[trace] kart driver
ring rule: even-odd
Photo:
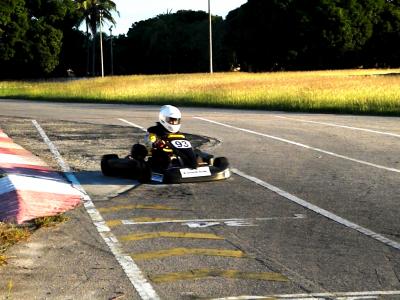
[[[170,162],[173,150],[168,147],[165,140],[172,135],[181,135],[179,132],[181,125],[181,113],[179,109],[174,106],[170,105],[165,105],[160,108],[159,117],[159,122],[157,122],[155,126],[149,127],[145,138],[145,142],[146,146],[150,149],[152,158],[154,165],[158,166],[162,169],[167,168]]]

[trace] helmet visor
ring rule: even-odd
[[[172,125],[179,125],[180,123],[180,118],[176,118],[168,117],[166,118],[166,122]]]

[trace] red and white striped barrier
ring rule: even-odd
[[[57,172],[51,169],[47,164],[37,157],[17,144],[0,129],[0,221],[14,222],[20,224],[26,221],[45,216],[52,216],[66,211],[72,209],[81,203],[82,196],[81,192],[77,190],[62,176]]]

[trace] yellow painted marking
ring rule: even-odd
[[[109,227],[114,227],[122,225],[122,224],[121,220],[108,220],[107,222],[106,220],[106,225]]]
[[[222,277],[232,279],[247,279],[252,280],[275,281],[286,282],[290,280],[286,277],[281,274],[272,272],[243,272],[236,270],[226,270],[204,269],[195,269],[188,271],[182,272],[168,273],[157,275],[153,275],[149,276],[150,280],[156,283],[162,283],[173,282],[181,280],[186,280],[201,279],[209,277]]]
[[[169,218],[165,218],[147,217],[137,217],[139,218],[134,218],[126,219],[133,222],[140,222],[144,223],[149,222],[164,222],[174,220],[174,219]],[[110,227],[114,227],[123,225],[123,224],[121,220],[110,220],[105,223]]]
[[[247,257],[245,253],[239,250],[214,249],[198,248],[173,248],[169,249],[151,252],[147,252],[132,254],[131,257],[136,260],[142,260],[157,259],[167,257],[175,256],[194,255],[214,256],[229,257],[242,258]]]
[[[149,204],[150,205],[134,204],[132,205],[122,205],[110,207],[99,208],[98,211],[103,213],[116,212],[118,211],[132,209],[130,210],[137,209],[143,209],[162,210],[177,210],[177,209],[170,207],[162,205],[156,205],[158,204],[153,205]]]
[[[206,233],[202,233],[180,232],[149,232],[147,233],[141,233],[133,234],[122,236],[119,237],[119,240],[124,241],[134,241],[146,239],[159,238],[177,238],[200,239],[206,239],[221,240],[225,239],[214,234]]]

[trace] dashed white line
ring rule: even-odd
[[[200,117],[194,117],[194,118],[218,125],[233,129],[261,136],[280,141],[286,143],[294,145],[322,153],[335,157],[347,160],[369,166],[384,170],[393,172],[400,173],[400,169],[392,168],[376,164],[361,160],[356,159],[318,148],[310,146],[289,140],[271,135],[265,134],[250,130],[230,125]]]
[[[113,234],[96,208],[89,195],[88,195],[80,184],[78,180],[72,172],[69,166],[63,159],[58,150],[41,127],[36,120],[32,120],[32,122],[47,145],[67,178],[77,190],[81,191],[83,195],[84,205],[85,208],[92,220],[92,221],[100,235],[108,246],[116,259],[123,269],[125,273],[142,299],[145,300],[155,300],[160,299],[156,292],[147,280],[137,265],[131,257],[123,252],[117,238]]]
[[[231,169],[232,172],[255,183],[268,189],[287,199],[304,207],[314,212],[338,223],[347,227],[355,230],[378,241],[383,243],[400,251],[400,244],[381,235],[375,232],[361,226],[343,218],[328,211],[306,201],[276,187],[262,180],[252,176],[248,175],[241,171],[236,169]]]
[[[300,122],[316,124],[329,126],[343,128],[352,130],[361,131],[378,134],[396,137],[400,138],[400,135],[398,134],[393,133],[374,130],[364,128],[349,126],[332,123],[325,122],[321,122],[309,120],[305,120],[296,118],[280,116],[275,116],[273,117],[284,119],[296,121]]]

